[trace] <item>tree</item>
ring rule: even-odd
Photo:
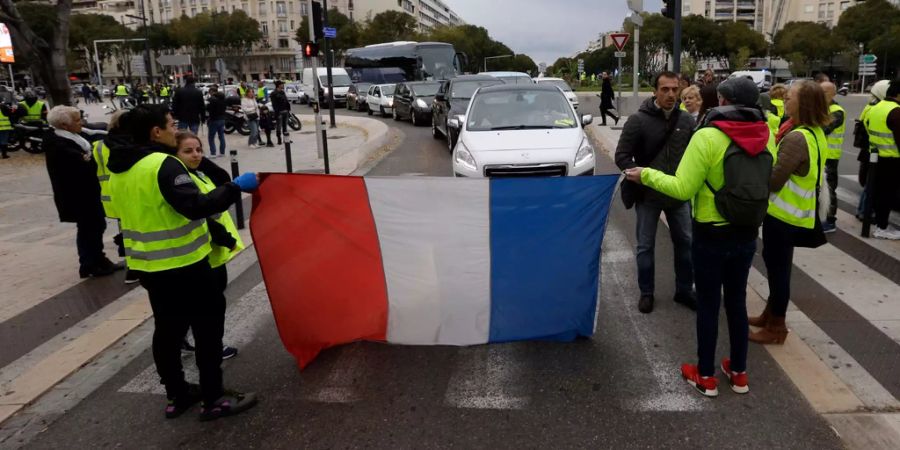
[[[196,59],[211,58],[222,58],[228,69],[239,76],[243,74],[241,62],[252,49],[252,45],[262,40],[263,35],[259,28],[259,23],[248,16],[241,10],[237,10],[231,13],[227,12],[216,12],[199,14],[193,17],[182,16],[172,21],[170,25],[170,39],[175,43],[192,47]]]
[[[76,14],[71,17],[69,44],[71,50],[69,62],[71,67],[80,65],[87,72],[93,72],[93,41],[104,39],[124,39],[132,37],[133,32],[111,16],[99,14]],[[106,61],[113,53],[118,57],[122,54],[125,46],[118,44],[98,45],[97,49],[101,61]]]
[[[886,32],[871,41],[869,48],[871,52],[878,56],[878,63],[888,71],[896,73],[896,69],[900,66],[900,24],[895,24]]]
[[[747,24],[740,22],[725,22],[720,25],[724,39],[725,56],[728,58],[729,66],[732,70],[737,70],[743,68],[748,62],[750,56],[765,56],[768,46],[763,35],[752,29]]]
[[[340,12],[335,8],[331,8],[328,13],[328,26],[336,29],[337,37],[329,40],[329,47],[334,50],[336,59],[340,59],[346,51],[346,50],[360,46],[361,26]],[[304,16],[295,34],[295,42],[302,43],[309,41],[309,29],[308,16]]]
[[[361,34],[360,44],[364,45],[397,41],[414,41],[419,40],[419,35],[417,31],[417,20],[412,16],[403,12],[389,10],[378,14],[371,18],[366,20],[364,26],[365,32]]]
[[[672,50],[673,44],[674,22],[670,19],[659,14],[650,14],[646,12],[642,14],[645,22],[640,31],[639,66],[639,75],[649,81],[657,73],[665,69],[668,57]],[[627,32],[634,35],[634,25],[627,20],[622,27]],[[627,49],[628,60],[633,60],[633,49]]]
[[[885,0],[867,0],[849,8],[841,14],[835,30],[855,44],[863,44],[867,47],[877,38],[881,36],[895,24],[900,22],[900,9]]]
[[[452,26],[436,27],[425,39],[431,41],[451,43],[458,52],[465,53],[468,60],[462,69],[466,72],[476,73],[484,70],[484,58],[493,56],[510,55],[515,54],[509,47],[491,38],[488,32],[485,28],[473,25]],[[504,68],[512,66],[512,58],[490,60],[489,70],[504,70]]]
[[[60,0],[54,5],[34,4],[30,2],[15,2],[11,0],[0,0],[0,18],[9,28],[18,55],[25,54],[30,56],[29,61],[32,71],[38,79],[47,88],[52,104],[67,104],[71,102],[71,87],[65,72],[58,69],[67,66],[66,61],[68,49],[72,0]],[[19,9],[23,9],[31,7],[38,8],[44,7],[44,13],[48,12],[47,7],[56,13],[40,22],[26,21]],[[47,31],[48,26],[51,30]]]
[[[815,61],[821,62],[836,54],[846,47],[846,42],[835,36],[829,28],[824,24],[809,22],[789,22],[775,36],[773,49],[776,54],[784,57],[794,66],[806,68],[806,73],[810,74],[814,66]]]
[[[725,42],[724,29],[717,22],[699,15],[688,15],[682,19],[682,48],[695,59],[721,58],[728,54],[725,46]]]

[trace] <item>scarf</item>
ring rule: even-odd
[[[783,138],[783,137],[794,129],[794,124],[792,119],[788,119],[785,123],[781,125],[776,136],[776,144],[780,142]]]
[[[91,145],[86,139],[79,135],[65,130],[59,129],[55,129],[54,132],[59,137],[70,140],[76,144],[87,154],[91,154]]]

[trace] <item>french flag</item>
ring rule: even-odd
[[[617,176],[508,179],[465,179],[418,177],[360,177],[293,174],[266,174],[255,196],[250,228],[281,340],[303,369],[324,348],[360,340],[369,340],[406,345],[468,345],[536,339],[566,341],[593,334],[596,322],[601,244]]]

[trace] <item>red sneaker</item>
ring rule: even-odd
[[[683,364],[681,368],[682,375],[685,380],[702,394],[708,397],[715,397],[718,395],[717,384],[717,379],[714,377],[704,377],[700,376],[698,366],[691,364]]]
[[[736,393],[741,394],[745,394],[749,392],[748,379],[746,371],[738,373],[730,370],[730,359],[726,358],[721,361],[722,363],[721,368],[726,377],[727,377],[732,390]]]

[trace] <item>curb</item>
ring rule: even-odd
[[[347,174],[354,174],[368,163],[372,156],[394,141],[391,137],[390,128],[382,122],[374,119],[346,116],[335,116],[335,125],[355,128],[362,130],[366,138],[366,142],[360,147],[330,161],[332,167],[348,167]],[[314,130],[315,124],[315,115],[297,115],[301,122],[308,123]],[[323,121],[327,124],[328,120],[326,115],[322,115]]]

